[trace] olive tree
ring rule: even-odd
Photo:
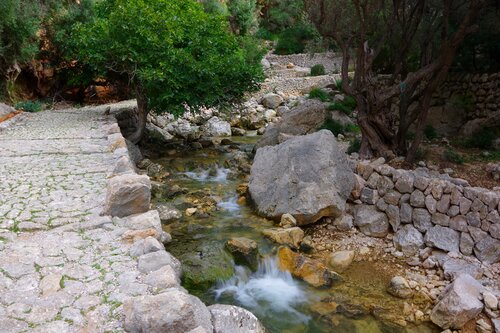
[[[111,0],[98,2],[95,9],[95,17],[89,22],[76,25],[71,36],[75,59],[91,66],[102,75],[113,77],[110,73],[126,77],[134,91],[137,99],[137,130],[129,139],[136,143],[142,138],[148,113],[152,110],[180,115],[187,110],[197,110],[202,107],[210,107],[240,98],[248,91],[258,88],[258,83],[262,76],[262,70],[259,63],[250,63],[244,52],[239,46],[237,38],[231,34],[227,21],[223,16],[204,13],[203,6],[194,0]]]

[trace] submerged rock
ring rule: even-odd
[[[432,310],[430,317],[432,322],[444,329],[460,329],[470,320],[476,317],[483,310],[483,304],[480,299],[483,288],[482,285],[468,274],[462,274],[451,284],[447,287],[441,296],[439,301]]]
[[[245,265],[249,266],[251,269],[256,270],[258,266],[258,258],[259,256],[257,243],[253,240],[247,238],[241,237],[238,237],[227,240],[226,247],[233,256],[235,260],[236,264]]]
[[[313,223],[326,216],[336,217],[341,215],[345,209],[346,200],[354,186],[354,175],[348,164],[346,156],[338,146],[335,137],[330,131],[323,130],[316,133],[304,136],[292,138],[277,146],[258,148],[251,170],[249,185],[249,192],[256,205],[256,209],[259,214],[269,218],[278,219],[285,213],[291,214],[297,221],[298,226]]]
[[[294,251],[287,247],[279,247],[278,252],[279,266],[281,270],[287,270],[295,277],[303,280],[314,287],[326,287],[331,286],[333,282],[341,279],[338,274],[330,270],[322,263],[308,258]]]
[[[299,248],[301,242],[304,237],[304,233],[302,229],[298,227],[294,227],[285,229],[279,228],[273,228],[262,230],[262,234],[277,243],[284,245],[288,245],[294,248]]]
[[[239,307],[231,305],[216,304],[208,307],[209,310],[212,316],[212,321],[214,328],[214,333],[265,333],[265,329],[256,317],[249,311]]]

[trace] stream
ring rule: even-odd
[[[343,280],[327,289],[314,288],[299,280],[293,278],[289,272],[279,270],[275,253],[277,246],[262,236],[261,231],[273,226],[273,222],[257,216],[246,201],[239,199],[238,189],[241,184],[247,182],[247,175],[228,165],[228,161],[238,151],[251,152],[258,137],[232,137],[230,146],[219,146],[197,150],[171,149],[152,159],[170,173],[167,182],[168,186],[177,186],[181,189],[180,194],[170,197],[157,198],[157,202],[174,207],[183,213],[181,218],[164,226],[165,230],[171,233],[173,240],[166,248],[183,263],[183,286],[208,304],[222,303],[238,305],[249,310],[259,318],[270,333],[328,332],[369,333],[431,333],[440,331],[428,325],[402,327],[387,319],[401,314],[404,300],[396,299],[384,292],[392,276],[385,268],[373,262],[354,262],[348,270],[342,273]],[[231,237],[246,237],[257,242],[261,258],[257,271],[252,271],[247,267],[235,265],[230,254],[225,249],[225,244]],[[192,216],[187,216],[185,210],[194,207],[199,207]]]

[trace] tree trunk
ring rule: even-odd
[[[147,120],[147,116],[149,112],[148,105],[147,97],[145,95],[140,89],[136,89],[137,109],[137,116],[136,129],[133,134],[129,136],[128,140],[136,144],[140,142],[144,135]]]

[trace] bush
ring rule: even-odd
[[[227,5],[224,3],[222,3],[218,0],[206,0],[202,2],[205,12],[211,14],[227,16],[229,14]]]
[[[257,24],[256,13],[257,9],[255,0],[230,0],[227,5],[231,18],[230,20],[233,31],[234,32],[240,35],[245,35],[249,33]]]
[[[451,149],[447,149],[444,154],[445,159],[453,163],[458,164],[462,164],[464,163],[464,159],[460,154],[455,151]]]
[[[325,69],[324,65],[320,64],[317,64],[312,67],[311,66],[310,75],[312,76],[316,76],[325,75],[326,72]]]
[[[315,88],[310,91],[309,96],[310,99],[318,99],[324,102],[328,101],[330,98],[329,94],[323,90],[319,88]]]
[[[24,101],[16,104],[15,107],[16,109],[21,110],[27,112],[38,112],[42,111],[43,107],[43,104],[37,101]]]
[[[465,146],[471,148],[489,149],[492,147],[492,143],[493,141],[496,137],[495,132],[491,129],[485,129],[477,133],[465,141]]]
[[[343,105],[344,105],[348,107],[352,110],[353,110],[357,107],[357,103],[355,98],[351,96],[345,96],[343,103],[342,101]]]
[[[336,80],[335,83],[336,88],[338,91],[342,91],[342,79],[338,79],[340,80]]]
[[[321,129],[325,129],[329,130],[336,136],[339,134],[343,134],[344,132],[344,126],[335,120],[329,119],[324,122],[324,124],[319,128]]]
[[[438,135],[436,129],[431,125],[427,125],[424,130],[424,134],[425,136],[428,140],[432,140],[438,138]]]
[[[281,33],[279,35],[278,40],[275,51],[276,54],[285,55],[290,54],[303,53],[306,47],[307,42],[313,39],[318,37],[317,32],[310,26],[303,24],[297,26],[286,29]]]
[[[336,110],[340,111],[349,116],[350,116],[357,105],[355,99],[350,96],[346,96],[343,102],[336,102],[329,105],[329,109],[332,110]]]
[[[265,28],[266,27],[259,27],[259,28],[255,34],[255,37],[261,39],[270,41],[277,40],[278,38],[278,36]]]
[[[361,141],[359,138],[355,138],[355,139],[350,141],[350,144],[347,150],[347,153],[350,154],[354,153],[354,152],[358,153],[361,147]]]

